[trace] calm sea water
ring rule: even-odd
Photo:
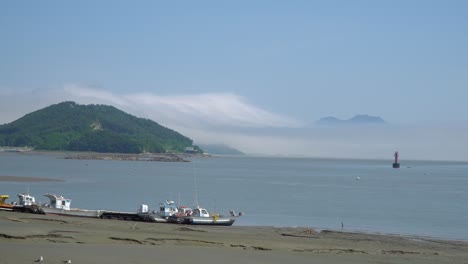
[[[345,230],[419,235],[468,240],[468,163],[454,162],[402,161],[400,169],[391,169],[391,161],[296,158],[249,157],[225,157],[199,158],[187,163],[74,160],[65,160],[59,155],[41,155],[0,153],[0,175],[17,176],[31,176],[63,179],[63,182],[26,183],[22,182],[0,182],[0,192],[14,197],[18,192],[30,191],[41,202],[48,200],[41,195],[48,192],[61,194],[72,199],[72,206],[82,208],[134,211],[143,203],[156,210],[160,201],[170,199],[192,206],[197,192],[199,204],[209,210],[226,214],[230,208],[245,213],[234,225],[308,226],[324,229],[341,229],[342,221]]]

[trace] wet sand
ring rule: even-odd
[[[14,176],[0,176],[0,183],[1,181],[20,182],[60,182],[64,180],[58,179],[47,178],[37,177],[32,177]]]
[[[468,242],[436,240],[437,239],[327,231],[318,232],[305,228],[241,227],[237,226],[227,227],[192,226],[109,220],[38,215],[0,211],[0,264],[32,263],[42,255],[45,259],[44,263],[63,263],[64,260],[71,259],[73,263],[221,263],[382,263],[465,263],[468,258]]]

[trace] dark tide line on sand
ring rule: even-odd
[[[33,177],[15,176],[0,176],[0,183],[1,181],[18,182],[62,182],[65,180],[59,179],[45,178],[37,177]]]

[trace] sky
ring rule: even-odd
[[[468,144],[468,16],[468,1],[442,1],[359,1],[239,1],[0,1],[0,124],[11,122],[32,111],[67,100],[85,104],[109,104],[140,117],[149,118],[189,136],[197,143],[230,145],[247,153],[277,155],[326,157],[389,158],[397,148],[407,158],[468,160],[468,152],[462,148]],[[358,114],[380,116],[390,124],[385,127],[335,129],[317,127],[314,122],[326,116],[348,119]]]

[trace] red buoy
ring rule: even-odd
[[[400,164],[398,163],[398,159],[399,155],[397,150],[394,154],[395,160],[393,164],[393,168],[400,168]]]

